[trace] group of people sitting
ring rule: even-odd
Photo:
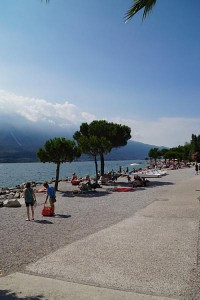
[[[134,181],[130,182],[132,183],[134,187],[143,187],[147,185],[147,180],[145,178],[141,178],[139,175],[135,175],[134,177]]]
[[[87,175],[84,177],[79,179],[76,174],[77,173],[73,173],[71,179],[71,183],[74,185],[78,185],[78,186],[81,192],[82,191],[89,191],[94,190],[98,187],[100,187],[100,185],[98,183],[94,182],[92,182],[90,177],[91,176]]]
[[[117,180],[117,178],[112,178],[112,174],[105,174],[109,176],[101,176],[98,181],[98,183],[97,183],[94,181],[92,181],[89,175],[86,175],[86,176],[82,178],[77,178],[79,177],[75,174],[77,173],[73,173],[71,178],[71,182],[73,185],[77,185],[79,187],[80,191],[89,191],[94,190],[99,187],[100,187],[101,184],[105,184],[109,181],[107,180]],[[141,178],[139,175],[135,175],[133,181],[131,181],[131,178],[128,174],[127,178],[129,183],[133,185],[133,187],[144,187],[147,185],[147,181],[145,178]]]

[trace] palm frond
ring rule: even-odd
[[[134,2],[130,9],[128,11],[125,16],[125,21],[128,21],[130,19],[138,12],[142,9],[144,9],[142,20],[144,20],[146,16],[150,13],[156,3],[157,0],[134,0]]]

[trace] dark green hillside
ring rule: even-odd
[[[52,133],[51,136],[48,132],[48,130],[44,131],[24,125],[24,126],[19,127],[16,122],[16,125],[6,124],[0,126],[0,163],[5,162],[33,162],[38,161],[36,154],[37,150],[44,145],[45,141],[56,136],[58,137],[59,133]],[[105,156],[105,160],[127,160],[144,159],[148,157],[148,153],[150,149],[156,147],[156,146],[133,141],[128,141],[128,143],[125,147],[115,148],[109,154]],[[79,160],[89,160],[94,158],[89,157],[83,154]],[[63,133],[59,134],[63,136]]]
[[[146,144],[140,142],[132,141],[128,141],[127,145],[123,147],[116,149],[118,148],[113,149],[107,156],[106,154],[106,159],[113,160],[131,160],[144,159],[148,157],[148,153],[151,148],[157,147],[161,148],[163,148],[158,146]]]

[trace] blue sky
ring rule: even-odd
[[[39,0],[0,0],[0,115],[15,113],[29,120],[34,124],[42,122],[47,125],[52,122],[58,126],[77,128],[83,122],[90,122],[95,119],[102,119],[130,126],[132,130],[132,139],[142,142],[156,145],[175,146],[189,142],[192,134],[200,134],[200,37],[199,33],[200,25],[200,1],[192,1],[192,6],[188,7],[188,1],[182,0],[159,0],[150,15],[143,22],[141,13],[128,22],[124,23],[124,15],[133,2],[129,0],[53,0],[47,5]]]

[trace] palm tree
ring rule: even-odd
[[[138,12],[142,9],[144,8],[144,10],[142,20],[150,13],[153,7],[156,3],[157,0],[133,0],[133,4],[126,14],[125,17],[125,21],[128,21],[130,19]],[[44,0],[46,3],[50,2],[50,0]],[[40,1],[42,2],[43,0],[42,0]]]
[[[157,0],[133,0],[133,4],[126,14],[125,16],[125,20],[127,21],[133,17],[136,13],[143,9],[144,9],[142,20],[144,20],[147,15],[149,14],[156,3]]]

